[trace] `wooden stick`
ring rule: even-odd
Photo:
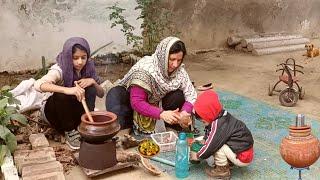
[[[27,121],[31,121],[40,125],[41,125],[45,126],[50,127],[50,125],[45,123],[39,122],[35,120],[34,121],[31,117],[24,114],[23,115],[29,120]]]
[[[91,115],[86,103],[84,97],[81,101],[82,104],[84,108],[86,114],[90,122],[94,122],[94,121]],[[77,84],[79,83],[75,83],[76,86],[79,87],[81,87]]]
[[[200,54],[210,52],[215,52],[218,50],[216,49],[212,48],[214,49],[203,49],[197,50],[196,49],[195,54]]]
[[[85,100],[84,98],[81,102],[84,108],[86,115],[87,115],[90,122],[94,122],[94,121],[91,115],[89,110],[85,101]]]

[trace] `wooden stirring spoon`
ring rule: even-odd
[[[84,108],[86,114],[90,122],[94,122],[94,121],[91,115],[85,100],[84,97],[81,102]],[[75,82],[75,84],[77,87],[81,87],[78,85],[79,84]]]

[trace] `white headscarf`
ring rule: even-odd
[[[151,56],[146,56],[139,60],[130,70],[124,77],[119,84],[124,86],[128,88],[133,85],[139,86],[145,89],[148,93],[148,97],[149,103],[159,103],[164,96],[168,93],[175,90],[179,89],[183,91],[186,101],[187,101],[193,104],[196,99],[196,92],[186,71],[183,63],[173,72],[169,76],[168,71],[169,51],[171,47],[175,42],[180,41],[180,39],[173,37],[167,37],[160,42],[157,47],[155,53]]]

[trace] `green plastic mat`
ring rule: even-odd
[[[282,110],[259,101],[253,100],[233,93],[219,90],[218,92],[220,99],[226,110],[236,117],[245,122],[252,133],[255,141],[254,146],[255,156],[252,164],[247,167],[234,167],[231,171],[232,175],[232,179],[298,179],[298,170],[290,169],[290,167],[280,156],[279,148],[282,138],[288,135],[288,126],[294,124],[296,115],[290,112]],[[204,161],[197,165],[191,164],[190,167],[190,174],[187,179],[207,179],[204,169],[209,165]],[[310,170],[302,170],[302,179],[320,179],[320,159],[316,163],[310,166]],[[306,123],[311,124],[313,136],[314,135],[319,138],[320,134],[320,121],[306,117]],[[153,162],[161,169],[173,177],[175,177],[174,167],[162,164],[158,162]],[[175,152],[168,152],[164,153],[160,153],[159,157],[174,162],[175,156]],[[203,135],[204,132],[204,128],[201,122],[196,122],[196,125],[200,130]]]

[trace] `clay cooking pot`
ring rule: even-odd
[[[109,139],[110,139],[119,132],[120,128],[120,126],[117,120],[117,116],[114,113],[106,111],[92,111],[94,112],[90,112],[94,121],[95,122],[90,122],[86,114],[81,115],[81,122],[79,126],[78,127],[78,131],[79,131],[82,138],[87,142],[96,143],[103,142]]]

